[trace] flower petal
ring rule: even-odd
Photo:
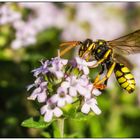
[[[88,96],[85,94],[88,94],[88,89],[85,88],[79,85],[77,85],[77,88],[76,88],[80,95],[84,96]]]
[[[68,95],[66,95],[66,99],[65,99],[67,103],[72,103],[73,101],[72,97]]]
[[[82,112],[86,114],[88,114],[90,110],[90,106],[87,104],[85,102],[81,109],[81,113]]]
[[[45,114],[46,110],[47,112],[47,105],[45,105],[41,107],[40,111],[42,115]]]
[[[65,65],[68,63],[68,60],[64,59],[61,59],[62,64]]]
[[[44,117],[44,121],[49,122],[51,121],[53,116],[53,112],[52,111],[48,111],[50,112],[45,113]]]
[[[101,110],[99,109],[97,105],[92,105],[91,108],[95,113],[96,114],[98,115],[101,114]]]
[[[58,94],[54,94],[50,99],[52,103],[56,103],[58,101],[59,95]]]
[[[65,83],[64,81],[61,85],[62,88],[66,88],[70,87],[70,83],[65,81]]]
[[[55,73],[53,74],[55,74],[57,78],[62,78],[64,75],[62,71],[55,71]]]
[[[77,94],[76,88],[72,87],[70,87],[69,90],[69,94],[74,97],[78,95]]]
[[[87,103],[91,105],[97,104],[97,100],[94,98],[87,100]]]
[[[96,64],[97,61],[93,60],[95,61],[86,62],[86,65],[89,66],[94,66],[92,65]]]
[[[75,59],[77,63],[77,64],[81,64],[82,62],[80,57],[76,57]]]
[[[89,74],[89,70],[88,67],[84,66],[83,67],[83,71],[85,75],[88,75]]]
[[[59,107],[63,107],[65,104],[65,99],[61,98],[59,98],[59,102],[58,100],[57,104]]]
[[[26,98],[29,100],[35,100],[37,97],[39,93],[37,92],[40,92],[40,88],[36,88],[29,97]]]
[[[41,93],[39,93],[37,98],[39,103],[42,103],[46,101],[47,97],[46,92],[44,91]]]
[[[60,117],[63,113],[61,109],[57,107],[54,109],[54,114],[56,117]]]
[[[27,91],[29,91],[33,86],[34,88],[35,84],[32,84],[27,86]]]
[[[94,88],[92,92],[95,96],[99,96],[102,92],[95,88],[95,90]]]

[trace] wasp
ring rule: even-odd
[[[101,70],[95,79],[93,83],[94,87],[95,87],[101,90],[105,89],[107,84],[107,81],[113,72],[114,72],[117,80],[120,86],[129,93],[132,93],[135,89],[136,84],[135,81],[133,74],[131,72],[130,63],[126,63],[129,61],[122,55],[125,54],[127,55],[132,54],[139,53],[140,51],[140,30],[136,31],[116,39],[110,41],[106,41],[101,39],[94,41],[90,39],[86,39],[86,40],[82,42],[80,41],[73,41],[65,42],[59,45],[62,49],[65,45],[65,49],[60,52],[60,56],[64,55],[66,53],[73,48],[74,48],[79,46],[79,56],[87,61],[91,61],[91,59],[95,59],[97,62],[92,66],[89,68],[94,68],[100,66],[101,66]],[[106,69],[107,71],[103,78],[100,78],[102,73],[103,74]]]

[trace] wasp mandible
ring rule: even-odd
[[[138,53],[140,52],[140,30],[138,30],[129,34],[116,39],[110,41],[106,41],[101,39],[94,41],[90,39],[86,39],[86,40],[82,42],[80,41],[71,41],[60,44],[60,47],[67,46],[65,49],[60,52],[60,56],[64,55],[66,53],[73,48],[76,47],[80,46],[79,51],[79,56],[87,61],[90,61],[91,58],[93,58],[98,61],[97,62],[97,63],[90,67],[91,68],[97,67],[97,66],[101,65],[102,69],[101,70],[95,79],[94,83],[94,87],[98,88],[102,90],[106,87],[108,78],[110,77],[113,72],[114,71],[116,78],[121,87],[130,93],[132,93],[135,89],[135,85],[136,85],[134,77],[130,70],[130,69],[126,62],[128,60],[121,54],[128,54],[126,55]],[[106,68],[107,70],[106,76],[101,79],[100,78],[101,74],[103,73]]]

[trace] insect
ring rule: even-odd
[[[129,34],[113,40],[109,41],[102,40],[100,39],[96,41],[90,40],[92,39],[87,39],[83,42],[79,41],[73,41],[67,42],[60,44],[60,47],[68,46],[60,52],[60,56],[64,55],[66,53],[73,48],[76,47],[80,46],[79,51],[79,56],[87,61],[90,61],[92,57],[93,58],[98,61],[94,64],[94,65],[89,68],[93,68],[96,67],[100,65],[101,66],[101,70],[95,79],[94,84],[93,82],[94,87],[98,88],[102,90],[106,87],[108,78],[110,77],[113,72],[114,71],[116,78],[120,86],[124,89],[129,93],[132,93],[135,89],[135,85],[136,85],[134,77],[130,70],[130,64],[128,61],[122,54],[128,54],[126,55],[138,53],[140,52],[140,30],[138,30]],[[103,78],[101,80],[100,78],[105,69],[107,70],[107,72]]]

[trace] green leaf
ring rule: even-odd
[[[51,134],[50,136],[49,132],[42,132],[41,135],[46,138],[51,138]]]
[[[25,127],[34,128],[46,128],[54,121],[48,122],[50,123],[44,122],[43,117],[32,117],[28,119],[26,119],[26,120],[22,122],[21,126]]]

